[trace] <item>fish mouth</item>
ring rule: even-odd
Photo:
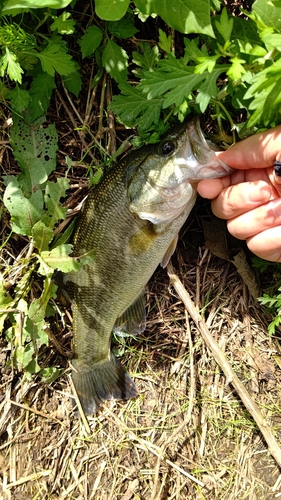
[[[203,179],[223,177],[236,171],[230,167],[216,156],[215,150],[210,146],[210,142],[206,140],[201,128],[199,118],[197,117],[190,121],[187,127],[187,133],[189,140],[185,151],[181,151],[181,156],[178,160],[178,165],[182,168],[188,170],[188,181],[198,181]]]

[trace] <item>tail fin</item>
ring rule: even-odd
[[[85,414],[90,415],[96,413],[99,409],[102,402],[106,400],[115,399],[124,400],[132,398],[137,395],[137,389],[134,383],[128,374],[124,370],[117,359],[111,353],[111,359],[100,364],[94,365],[92,371],[79,371],[74,358],[73,363],[72,379],[81,404]]]

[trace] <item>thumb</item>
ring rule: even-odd
[[[234,146],[225,151],[217,152],[217,156],[231,167],[238,169],[262,168],[273,167],[275,160],[281,161],[281,125],[267,131],[256,134],[235,144]],[[280,188],[281,186],[281,176],[280,178]]]

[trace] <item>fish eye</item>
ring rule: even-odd
[[[163,141],[160,145],[160,150],[161,154],[165,155],[166,156],[170,155],[175,149],[175,144],[170,140],[166,140],[168,141]]]

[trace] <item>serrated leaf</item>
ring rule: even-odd
[[[225,42],[230,41],[231,35],[233,29],[233,25],[234,21],[233,22],[233,17],[229,16],[228,15],[227,10],[228,9],[224,8],[221,13],[219,21],[218,19],[215,20],[215,24],[217,29],[222,36]]]
[[[210,4],[209,0],[189,0],[154,0],[152,9],[156,13],[172,28],[182,33],[204,33],[214,38],[214,34],[211,23],[210,8]]]
[[[29,93],[31,100],[28,106],[26,118],[29,123],[33,123],[36,119],[44,115],[49,107],[52,94],[53,90],[56,86],[55,82],[54,77],[48,74],[49,73],[39,72],[33,79],[29,91]]]
[[[26,164],[25,154],[29,153],[29,158],[33,156],[36,162],[40,160],[41,167],[47,176],[56,168],[56,154],[58,145],[57,141],[58,141],[55,125],[42,126],[45,121],[45,117],[38,118],[32,125],[28,125],[23,119],[14,114],[13,119],[13,126],[11,129],[10,138],[15,158],[21,168],[24,168]]]
[[[205,73],[203,72],[207,71],[210,73],[213,71],[216,65],[217,61],[220,57],[219,53],[218,55],[204,57],[206,56],[201,56],[197,58],[198,63],[196,66],[195,70],[195,74]]]
[[[64,219],[67,212],[67,208],[62,207],[60,203],[61,198],[66,197],[66,190],[69,189],[69,180],[63,176],[62,178],[58,178],[56,182],[47,181],[45,192],[44,199],[47,210],[50,218],[49,221],[49,227],[53,227],[60,219]]]
[[[88,56],[92,55],[99,46],[103,38],[103,34],[101,30],[96,26],[89,26],[86,31],[85,33],[81,38],[79,42],[81,48],[82,54],[82,58],[88,57]]]
[[[148,130],[154,123],[155,125],[159,122],[160,114],[163,104],[163,98],[158,98],[147,100],[146,96],[139,91],[138,88],[131,86],[127,84],[119,85],[121,91],[120,95],[114,97],[112,103],[110,103],[109,108],[117,114],[122,122],[128,126],[131,127],[137,123],[138,129],[140,131]]]
[[[208,56],[208,50],[207,53],[202,52],[204,51],[204,47],[201,49],[198,48],[199,40],[199,38],[194,39],[190,40],[188,38],[184,38],[185,50],[185,54],[184,61],[186,65],[190,60],[195,61],[196,61],[198,57],[207,56]]]
[[[107,27],[110,33],[114,36],[118,38],[126,39],[132,37],[139,31],[129,19],[124,18],[117,21],[110,21],[107,23]]]
[[[221,69],[217,69],[216,71],[212,72],[206,80],[200,85],[198,89],[198,93],[196,97],[196,103],[198,103],[200,108],[200,111],[203,113],[206,109],[209,103],[211,98],[216,96],[219,90],[216,84],[218,78],[222,71]]]
[[[69,35],[74,33],[75,27],[75,22],[71,17],[71,13],[69,12],[63,12],[59,17],[55,17],[54,21],[51,25],[50,27],[51,31],[53,31],[57,30],[60,34],[64,35],[65,34]]]
[[[154,69],[156,64],[159,59],[159,50],[157,45],[151,47],[149,43],[141,42],[139,46],[140,52],[132,51],[132,59],[135,64],[139,66],[143,70],[136,69],[132,72],[140,78],[144,75],[142,70],[150,71]]]
[[[140,89],[147,94],[148,100],[158,96],[165,96],[163,106],[164,109],[172,105],[180,106],[185,99],[187,98],[191,91],[196,89],[198,84],[207,76],[204,74],[194,74],[194,67],[184,65],[181,60],[176,60],[173,56],[168,55],[167,59],[160,61],[158,67],[157,71],[146,73],[139,86]]]
[[[30,95],[28,91],[24,90],[17,85],[14,89],[10,90],[7,97],[11,100],[11,104],[13,111],[17,112],[18,113],[22,113],[27,107],[31,99]]]
[[[37,52],[37,56],[40,60],[42,67],[43,71],[47,72],[49,75],[54,76],[55,71],[60,75],[68,75],[75,71],[75,67],[74,62],[71,57],[67,52],[66,46],[60,42],[62,41],[56,41],[50,40],[46,48],[41,52]]]
[[[4,72],[6,71],[10,79],[17,82],[21,84],[22,82],[22,76],[21,76],[24,72],[20,65],[17,61],[17,56],[11,51],[6,47],[5,48],[5,52],[2,57],[0,61],[1,62],[0,71],[0,75],[4,77]]]
[[[97,16],[104,20],[113,21],[121,19],[125,14],[129,6],[130,0],[114,0],[114,2],[111,0],[96,0],[95,3],[96,12]]]
[[[42,221],[38,221],[33,227],[31,232],[33,240],[34,246],[40,251],[38,252],[46,251],[48,250],[49,244],[52,241],[53,237],[53,230],[45,225]]]
[[[28,198],[25,197],[20,189],[16,177],[10,181],[5,191],[3,201],[6,207],[9,211],[11,215],[11,223],[13,231],[19,234],[31,236],[33,227],[37,222],[43,218],[45,214],[43,206],[43,193],[39,190],[34,193]]]
[[[118,83],[124,83],[127,79],[127,75],[128,57],[124,49],[111,40],[108,40],[102,56],[102,64],[105,69],[110,75]]]
[[[164,52],[172,54],[172,39],[171,35],[169,35],[167,36],[165,32],[163,30],[159,29],[159,46]]]
[[[227,71],[227,75],[234,81],[239,80],[244,73],[246,73],[245,65],[244,64],[246,61],[236,56],[231,58],[230,59],[231,64],[232,63],[230,67]]]

